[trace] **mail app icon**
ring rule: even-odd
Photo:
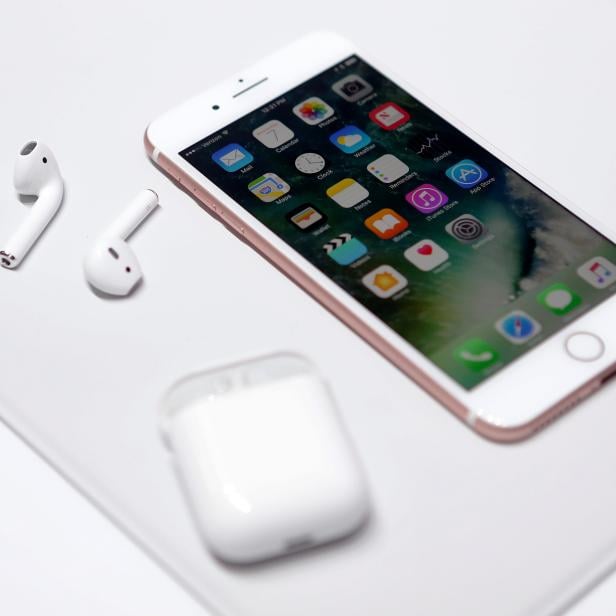
[[[227,172],[234,172],[246,166],[252,162],[255,158],[247,150],[237,143],[232,143],[218,150],[212,154],[212,159]]]

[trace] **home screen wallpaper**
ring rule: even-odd
[[[266,105],[179,153],[192,165],[465,388],[470,389],[608,297],[616,290],[616,246],[357,56],[352,56]]]

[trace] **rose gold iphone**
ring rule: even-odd
[[[160,117],[147,128],[146,147],[153,160],[216,216],[459,417],[483,435],[505,442],[526,437],[599,387],[616,371],[616,246],[609,231],[564,200],[422,95],[342,38],[331,33],[317,33],[304,38]]]

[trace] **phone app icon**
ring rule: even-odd
[[[409,172],[409,167],[403,162],[396,157],[390,154],[386,154],[373,161],[367,166],[367,170],[374,176],[384,183],[391,183],[403,176]]]
[[[509,341],[515,344],[522,344],[539,334],[541,330],[541,325],[528,314],[520,310],[517,310],[510,313],[495,323],[496,330]]]
[[[404,257],[417,268],[425,272],[430,271],[434,269],[449,259],[449,254],[440,246],[435,242],[429,239],[425,239],[404,250]]]
[[[582,298],[563,283],[555,283],[547,288],[537,295],[538,302],[553,313],[560,316],[567,314],[579,306],[582,302]]]
[[[408,285],[408,281],[405,277],[392,267],[388,265],[381,265],[365,275],[362,279],[362,283],[377,296],[384,299],[391,297]]]
[[[281,197],[289,191],[290,187],[287,183],[274,173],[266,173],[248,184],[248,189],[263,202],[271,202]]]
[[[247,150],[237,143],[231,143],[218,150],[212,154],[211,158],[215,162],[227,172],[234,172],[244,167],[253,161],[254,157]]]
[[[445,231],[451,235],[459,241],[463,243],[470,243],[474,242],[485,234],[486,228],[484,224],[478,219],[470,214],[463,214],[455,219],[445,226]]]
[[[607,259],[601,256],[597,256],[592,258],[577,269],[577,274],[584,280],[597,289],[604,289],[611,285],[616,279],[616,266]]]
[[[385,208],[364,220],[365,226],[381,239],[389,239],[397,235],[408,228],[408,221],[393,210],[389,208]]]
[[[333,91],[344,99],[349,102],[355,102],[368,95],[373,91],[373,87],[361,77],[355,74],[351,74],[338,81],[332,85]]]
[[[287,219],[291,221],[296,227],[303,231],[308,231],[325,223],[327,219],[324,213],[318,210],[317,208],[310,204],[307,203],[293,210],[287,214]]]
[[[369,114],[369,118],[380,127],[385,130],[391,131],[407,123],[410,119],[410,114],[396,103],[388,102],[373,109]]]
[[[459,186],[463,188],[471,188],[489,176],[488,175],[487,171],[470,159],[465,159],[448,168],[445,173],[447,177],[453,181]]]
[[[344,208],[351,208],[369,197],[369,191],[352,178],[345,178],[328,188],[326,192],[327,196],[334,200],[337,204]]]
[[[454,357],[473,372],[480,372],[493,365],[499,360],[499,354],[492,346],[485,341],[479,338],[473,338],[466,341],[454,350]]]
[[[334,109],[321,99],[317,97],[310,97],[293,107],[293,113],[309,125],[315,125],[320,123],[330,117],[334,115]]]
[[[433,185],[425,183],[419,186],[405,195],[405,200],[417,210],[424,214],[429,214],[433,212],[447,204],[449,200],[448,196],[443,192]]]
[[[251,134],[264,145],[269,148],[274,149],[294,138],[294,132],[281,122],[278,120],[271,120],[256,128]]]
[[[323,249],[330,258],[340,265],[348,265],[356,261],[367,253],[367,248],[363,243],[349,233],[343,233],[338,236],[333,238],[323,245]]]
[[[330,142],[337,146],[342,151],[348,154],[355,153],[370,143],[371,139],[365,132],[353,125],[348,125],[329,136]]]

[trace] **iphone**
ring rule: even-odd
[[[161,116],[148,126],[145,137],[147,151],[155,163],[231,229],[477,432],[494,440],[513,441],[528,436],[607,382],[616,370],[616,247],[612,232],[569,203],[393,73],[340,36],[321,32],[305,37]]]

